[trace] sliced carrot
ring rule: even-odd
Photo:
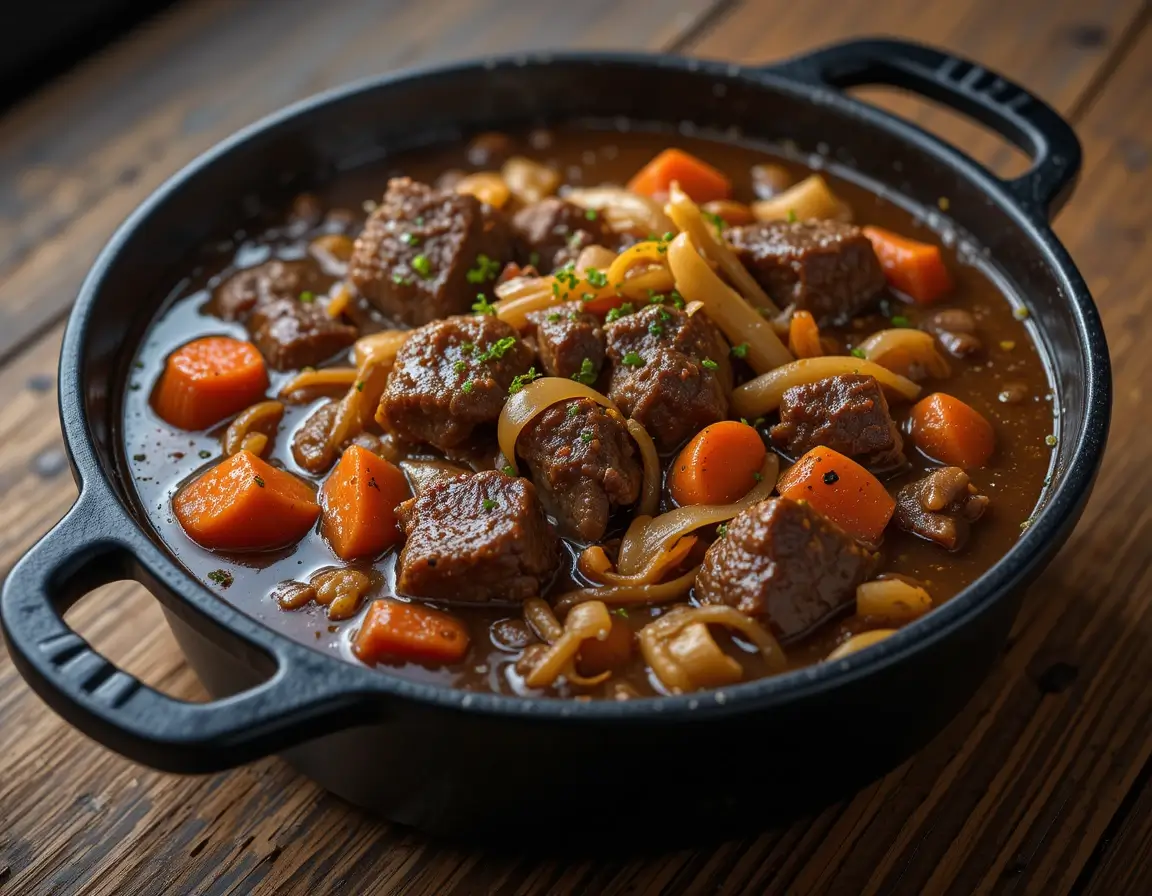
[[[798,359],[819,357],[824,354],[819,329],[814,317],[810,312],[801,310],[793,313],[789,326],[788,347],[792,354]]]
[[[801,457],[796,464],[782,475],[776,487],[780,496],[797,501],[804,501],[852,535],[868,544],[877,544],[895,509],[895,502],[883,485],[875,476],[851,459],[827,447],[817,446]]]
[[[634,637],[631,627],[625,619],[614,615],[606,638],[602,640],[595,638],[588,638],[582,642],[576,662],[577,669],[580,674],[589,677],[616,670],[624,666],[632,656],[634,644]]]
[[[667,195],[674,180],[686,194],[698,204],[729,198],[731,191],[731,182],[726,175],[694,156],[680,149],[670,148],[658,154],[627,183],[627,190],[647,196]]]
[[[350,445],[321,488],[320,498],[323,511],[321,530],[336,555],[345,560],[376,555],[397,542],[401,536],[395,511],[396,506],[409,496],[406,478],[396,466],[359,445]]]
[[[152,396],[152,404],[158,415],[172,425],[185,430],[204,429],[240,411],[261,399],[269,384],[263,357],[252,343],[224,336],[209,336],[189,342],[170,355]]]
[[[469,636],[463,624],[451,615],[419,605],[391,600],[377,600],[371,606],[353,642],[353,652],[362,662],[371,665],[384,661],[441,664],[461,662],[466,654],[469,646]]]
[[[304,536],[320,514],[312,487],[294,475],[272,466],[245,449],[223,461],[180,490],[173,500],[174,512],[184,530],[194,542],[211,550],[240,551],[268,550],[288,546]]]
[[[869,239],[890,284],[921,304],[930,304],[952,290],[953,283],[938,246],[914,240],[877,227],[868,226],[863,228],[863,232]]]
[[[758,431],[746,423],[734,421],[720,421],[704,428],[683,448],[673,464],[669,482],[670,495],[679,505],[722,504],[732,503],[742,497],[753,487],[766,456],[766,448]]]
[[[919,449],[932,458],[943,463],[968,469],[979,467],[987,463],[995,448],[995,434],[992,426],[983,415],[961,400],[945,393],[933,393],[917,403],[911,411],[911,433],[914,442]]]

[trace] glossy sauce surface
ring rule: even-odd
[[[188,277],[150,328],[139,350],[124,402],[123,442],[140,501],[163,543],[195,577],[253,617],[316,648],[337,653],[356,663],[349,645],[363,615],[333,624],[320,606],[286,612],[268,595],[284,579],[302,580],[318,569],[341,565],[315,529],[296,547],[275,553],[222,556],[193,545],[172,517],[171,498],[180,486],[221,460],[220,426],[204,434],[177,431],[156,416],[149,403],[150,390],[170,352],[199,335],[226,334],[247,339],[243,324],[225,322],[206,313],[212,287],[232,272],[272,258],[304,258],[309,240],[322,231],[286,224],[287,211],[269,212],[270,228],[258,227],[226,242],[198,268],[190,261]],[[924,395],[941,388],[969,403],[993,424],[998,448],[987,467],[970,471],[974,485],[992,501],[963,550],[954,553],[889,525],[881,547],[884,571],[907,575],[926,583],[937,604],[953,596],[990,567],[1012,546],[1041,496],[1049,469],[1054,425],[1049,378],[1028,329],[1007,298],[985,273],[946,248],[945,256],[956,283],[954,292],[934,309],[960,307],[975,315],[984,349],[972,361],[950,360],[953,375],[943,382],[923,381]],[[568,185],[622,183],[666,145],[682,146],[732,177],[736,200],[754,200],[750,168],[764,162],[782,163],[764,149],[663,134],[592,131],[573,128],[521,139],[520,152],[558,167]],[[494,622],[521,619],[518,607],[450,607],[469,628],[473,644],[464,665],[435,668],[412,664],[386,668],[403,676],[462,688],[528,694],[514,668],[518,653],[502,643]],[[381,196],[389,176],[401,173],[432,184],[447,169],[475,170],[462,146],[393,160],[387,165],[343,175],[343,179],[317,191],[327,209],[349,209],[351,235],[364,217],[363,202]],[[835,191],[852,206],[856,224],[876,224],[919,239],[940,242],[903,210],[845,181],[828,177]],[[877,313],[827,332],[849,349],[899,315],[915,327],[922,311],[894,295],[885,298]],[[787,652],[791,667],[821,660],[847,634],[870,626],[855,619],[832,623]],[[300,477],[319,482],[296,464],[289,449],[292,434],[324,398],[310,404],[288,405],[269,458]],[[375,561],[350,564],[371,573],[375,584],[369,599],[393,595],[396,552]],[[884,482],[891,492],[937,466],[909,447],[910,468]],[[753,678],[765,674],[758,655],[746,644],[719,636]],[[641,694],[656,693],[638,656],[621,677]],[[629,609],[627,623],[636,631],[661,610]],[[550,595],[584,583],[574,571],[560,576]],[[272,372],[271,397],[293,374]],[[897,422],[905,429],[909,404],[891,407]],[[1010,403],[999,398],[1006,390],[1023,393],[1023,400]],[[566,543],[570,568],[581,548]],[[232,585],[222,588],[217,571],[231,574]],[[807,173],[799,164],[784,162],[799,177]],[[571,693],[562,686],[548,693],[561,696]],[[475,467],[491,466],[491,453]]]

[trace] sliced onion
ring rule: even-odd
[[[878,629],[859,634],[850,638],[834,650],[826,657],[826,661],[838,660],[878,643],[896,632],[891,629]]]
[[[507,400],[500,414],[498,425],[498,440],[501,451],[515,472],[517,468],[515,446],[521,432],[528,423],[545,410],[558,402],[574,399],[586,398],[619,413],[615,404],[600,392],[574,380],[556,377],[543,377],[532,382]]]
[[[670,569],[674,568],[684,561],[698,540],[695,536],[684,536],[669,551],[653,556],[642,570],[634,576],[624,576],[612,570],[612,565],[601,545],[591,545],[580,554],[577,560],[577,567],[583,575],[600,585],[613,586],[646,585],[656,582]]]
[[[252,405],[240,413],[227,427],[222,440],[223,453],[230,456],[244,449],[260,457],[267,446],[269,438],[274,435],[283,417],[285,407],[280,401],[266,400]],[[259,437],[263,439],[262,443],[252,437]]]
[[[772,198],[753,203],[752,212],[759,221],[793,220],[804,221],[814,219],[848,222],[852,221],[852,211],[850,206],[835,195],[821,175],[813,174]]]
[[[583,642],[591,637],[602,640],[607,637],[612,624],[610,615],[605,604],[599,601],[590,601],[572,609],[565,619],[563,633],[552,643],[536,665],[525,677],[525,684],[532,688],[543,688],[552,685],[559,676],[563,675],[573,681],[573,663]],[[612,675],[609,670],[600,675],[587,678],[580,677],[575,683],[585,686],[592,686],[608,679]]]
[[[922,391],[916,383],[871,361],[850,356],[824,356],[816,358],[798,360],[768,372],[736,388],[732,394],[732,405],[736,413],[749,419],[767,414],[779,408],[784,392],[793,386],[809,384],[835,375],[858,374],[872,375],[893,396],[909,400],[915,399]]]
[[[625,542],[631,542],[626,553],[622,544],[617,571],[624,575],[634,575],[640,570],[645,558],[668,550],[681,537],[706,526],[713,526],[731,519],[746,509],[770,496],[775,486],[779,470],[779,457],[769,451],[760,470],[760,480],[740,501],[722,505],[688,505],[680,507],[654,518],[635,535],[631,526],[625,537]]]
[[[641,556],[643,540],[643,534],[652,517],[645,515],[636,515],[630,524],[621,542],[618,553],[617,568],[618,572],[622,574],[625,569],[633,571],[628,575],[635,575],[645,564],[645,558]]]
[[[668,248],[668,261],[679,291],[686,301],[701,301],[709,317],[720,329],[732,344],[748,343],[746,359],[756,373],[766,373],[793,360],[792,356],[768,321],[740,295],[722,281],[700,256],[692,239],[688,234],[682,233],[673,240]]]
[[[899,375],[915,380],[927,377],[947,378],[951,372],[949,364],[937,349],[934,336],[921,330],[906,328],[893,328],[878,331],[860,343],[858,347],[863,353],[865,358]]]
[[[620,187],[602,186],[589,188],[574,188],[564,195],[565,199],[583,208],[597,210],[611,229],[618,233],[629,233],[638,236],[661,235],[675,229],[674,223],[661,209],[659,204],[648,197],[637,194]]]
[[[556,600],[554,605],[557,611],[562,612],[590,602],[601,602],[612,606],[647,604],[658,604],[683,599],[693,587],[700,566],[697,565],[676,579],[656,584],[650,583],[579,589],[563,594]]]
[[[643,480],[641,497],[636,510],[637,515],[652,516],[658,508],[661,486],[661,469],[656,447],[650,435],[641,423],[629,418],[626,422],[627,428],[637,445],[641,456],[643,472]]]
[[[411,334],[412,330],[398,330],[394,329],[372,333],[357,340],[354,346],[354,353],[357,366],[362,367],[370,360],[377,362],[391,368],[400,349]]]
[[[352,367],[333,367],[317,370],[303,370],[282,386],[278,395],[280,399],[292,402],[303,400],[308,401],[317,394],[345,391],[357,381],[357,369]]]
[[[857,615],[863,616],[893,624],[903,624],[911,621],[928,612],[933,606],[932,598],[925,588],[897,579],[891,578],[874,580],[860,584],[856,589]]]
[[[713,230],[704,219],[697,204],[681,190],[677,183],[673,183],[669,193],[669,200],[665,209],[680,230],[688,234],[706,258],[717,264],[744,299],[756,308],[765,309],[774,315],[780,311],[724,241],[716,237]]]
[[[334,456],[340,447],[368,428],[374,418],[387,382],[391,366],[370,356],[359,369],[357,379],[341,400],[328,439],[328,449]]]
[[[553,644],[563,635],[564,627],[556,617],[552,608],[548,603],[539,598],[530,598],[523,603],[523,614],[526,622],[539,638],[549,644]]]

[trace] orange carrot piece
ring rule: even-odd
[[[634,637],[631,627],[625,619],[615,615],[611,618],[611,626],[605,639],[589,638],[582,642],[576,661],[577,671],[588,678],[623,667],[632,656],[634,647]]]
[[[247,450],[242,450],[223,461],[180,490],[173,500],[174,512],[186,534],[199,545],[209,549],[241,552],[267,550],[288,546],[303,537],[314,523],[320,512],[312,487],[294,475],[272,466]]]
[[[726,175],[694,156],[680,149],[670,148],[658,154],[628,182],[627,189],[635,193],[650,196],[667,195],[673,181],[678,182],[681,189],[697,203],[702,203],[729,198],[731,191],[731,182]]]
[[[359,445],[350,445],[321,488],[320,501],[323,511],[321,530],[335,554],[345,560],[377,555],[398,541],[401,535],[395,511],[396,506],[410,495],[405,475],[396,466]]]
[[[995,449],[995,435],[992,425],[983,415],[961,400],[945,393],[933,393],[917,403],[911,411],[911,432],[913,441],[919,449],[932,458],[943,463],[968,469],[980,467],[987,463]]]
[[[792,316],[789,327],[788,347],[792,354],[798,359],[821,357],[824,353],[818,326],[812,314],[807,311],[795,311]]]
[[[264,361],[260,353],[252,343],[224,336],[209,336],[189,342],[170,355],[153,393],[152,404],[158,415],[172,425],[185,430],[204,429],[240,411],[261,399],[269,383]]]
[[[895,501],[875,476],[851,459],[827,447],[817,446],[801,457],[796,464],[782,475],[777,486],[780,496],[797,501],[807,501],[811,507],[863,542],[876,545],[895,510]]]
[[[953,283],[938,246],[914,240],[877,227],[868,226],[863,228],[863,232],[869,239],[890,284],[920,304],[930,304],[952,290]]]
[[[755,486],[757,477],[766,457],[766,448],[758,431],[746,423],[731,420],[717,422],[704,428],[683,448],[673,464],[669,485],[671,496],[679,505],[712,504],[728,504],[739,499]]]
[[[384,599],[373,602],[353,642],[353,653],[364,663],[373,665],[382,661],[447,664],[461,662],[468,651],[469,637],[464,625],[452,615],[415,604]]]

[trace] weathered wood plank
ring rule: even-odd
[[[1137,561],[1152,532],[1145,493],[1133,487],[1148,459],[1135,414],[1149,363],[1138,356],[1149,299],[1147,263],[1135,251],[1148,228],[1148,128],[1130,114],[1149,84],[1146,70],[1133,71],[1132,50],[1101,99],[1083,123],[1090,168],[1061,229],[1103,303],[1117,361],[1118,407],[1113,449],[1086,522],[1028,603],[1004,662],[974,702],[927,751],[853,799],[780,831],[710,849],[648,857],[564,863],[523,856],[487,855],[450,847],[373,821],[321,793],[274,760],[219,777],[185,779],[151,773],[98,749],[53,716],[21,686],[0,652],[0,745],[13,760],[0,780],[0,885],[6,868],[16,892],[68,891],[84,883],[90,892],[325,892],[342,885],[350,892],[456,893],[934,892],[951,879],[969,889],[1059,891],[1075,878],[1148,752],[1148,699],[1138,692],[1150,669],[1139,651],[1148,623],[1137,595],[1149,593],[1148,572]],[[1028,46],[990,36],[1005,21],[991,1],[922,13],[915,3],[837,5],[836,15],[811,13],[804,4],[749,0],[703,39],[700,53],[758,61],[857,31],[889,31],[947,44],[1019,78],[1065,110],[1084,107],[1112,50],[1137,11],[1133,2],[1079,12],[1069,3],[1044,4]],[[74,493],[58,462],[36,460],[60,445],[52,392],[41,388],[55,367],[55,330],[0,373],[0,391],[12,398],[0,414],[0,488],[7,498],[0,528],[0,569],[63,512]],[[155,608],[129,586],[115,586],[111,599],[134,600],[130,613],[83,604],[75,610],[79,624],[139,675],[188,697],[200,691],[176,653]],[[99,200],[61,232],[70,233],[110,207]],[[923,122],[959,140],[951,122],[928,113]],[[1125,855],[1119,853],[1108,866],[1122,882]],[[1103,45],[1082,36],[1104,26]],[[997,147],[989,141],[983,157],[997,164]],[[67,263],[75,283],[84,263]],[[1110,164],[1127,157],[1132,172]],[[47,479],[29,473],[40,463]]]

